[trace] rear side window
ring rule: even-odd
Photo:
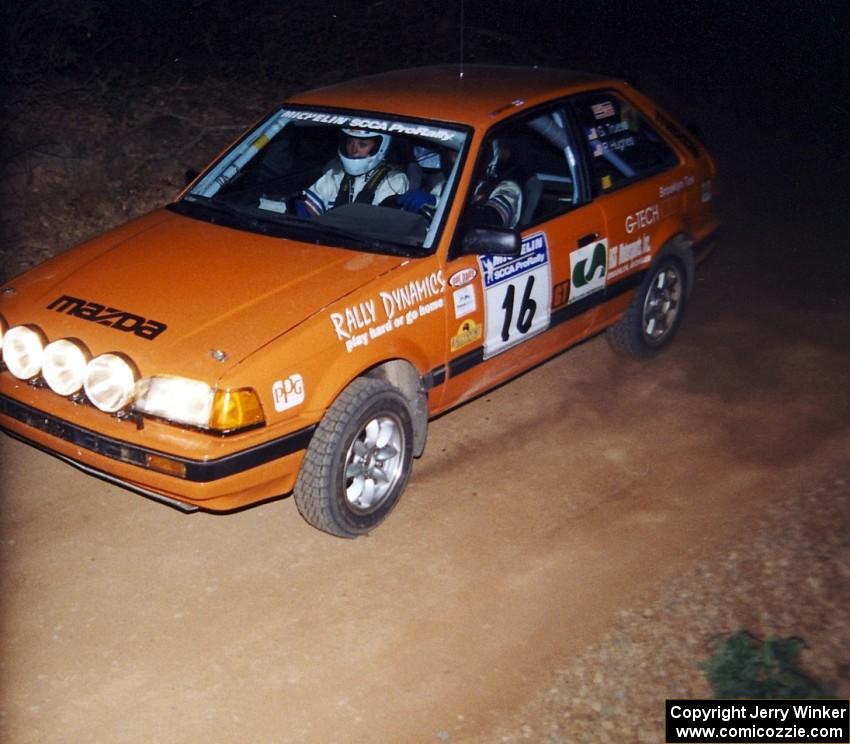
[[[678,157],[657,131],[631,103],[610,91],[602,91],[577,97],[573,101],[577,116],[589,149],[591,177],[598,191],[603,192],[612,190],[620,186],[660,172],[678,164]]]

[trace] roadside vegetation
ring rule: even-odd
[[[717,699],[812,699],[833,697],[833,692],[809,675],[801,668],[800,655],[805,645],[802,639],[794,637],[761,639],[746,631],[739,632],[715,638],[715,653],[701,665]]]

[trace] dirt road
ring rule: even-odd
[[[227,516],[184,515],[96,480],[4,436],[0,441],[2,463],[2,591],[0,735],[7,742],[397,742],[458,741],[484,735],[546,687],[553,670],[599,636],[628,608],[715,552],[746,538],[747,524],[783,491],[835,475],[850,464],[847,334],[825,307],[785,309],[750,301],[751,313],[742,312],[733,262],[721,255],[708,264],[680,336],[671,351],[650,364],[622,362],[599,337],[433,423],[425,456],[416,465],[411,486],[391,519],[371,537],[352,542],[333,539],[306,527],[289,499]]]

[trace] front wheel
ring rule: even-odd
[[[369,532],[383,521],[398,501],[408,481],[412,460],[412,419],[406,399],[399,390],[383,380],[358,378],[341,393],[324,415],[310,443],[295,485],[294,498],[300,513],[312,525],[326,532],[342,537],[355,537]]]
[[[624,314],[618,321],[607,329],[607,338],[614,350],[639,359],[651,358],[670,342],[680,322],[685,305],[687,284],[683,265],[677,258],[669,257],[662,259],[650,269],[646,278]]]

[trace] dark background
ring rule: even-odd
[[[589,70],[628,78],[699,133],[720,164],[719,207],[726,226],[738,237],[736,251],[754,281],[774,282],[795,274],[788,287],[800,302],[837,298],[850,275],[848,125],[850,121],[850,3],[832,0],[802,2],[656,2],[646,3],[384,0],[356,3],[309,0],[234,2],[226,0],[152,0],[144,3],[101,0],[0,0],[0,26],[3,30],[0,165],[0,279],[171,199],[180,189],[186,168],[200,168],[260,114],[296,90],[386,69],[447,62],[545,65]]]
[[[807,223],[801,233],[824,245],[838,240],[848,223],[824,203],[847,201],[850,170],[846,144],[850,107],[850,3],[832,0],[802,2],[559,2],[384,0],[356,3],[309,0],[234,2],[226,0],[150,0],[144,3],[97,0],[0,0],[2,95],[0,155],[0,179],[16,183],[3,191],[0,230],[7,264],[14,260],[11,250],[31,250],[35,234],[10,223],[10,212],[27,213],[40,176],[48,175],[42,194],[62,183],[84,230],[69,225],[54,251],[148,208],[150,185],[162,186],[151,198],[162,203],[175,190],[186,167],[201,166],[259,113],[293,91],[384,69],[448,62],[550,65],[609,73],[630,79],[687,123],[694,123],[720,162],[723,192],[734,195],[743,181],[757,179],[774,188],[770,199],[757,199],[748,209],[776,211]],[[90,215],[99,193],[110,191],[119,202],[131,189],[138,197]],[[94,137],[120,136],[123,146],[104,142],[102,155]],[[753,223],[753,215],[733,212],[731,220]],[[140,135],[137,158],[127,137]],[[100,192],[79,186],[105,180]],[[94,158],[84,169],[71,161]],[[87,121],[101,112],[109,120]]]
[[[783,122],[768,118],[776,112],[812,106],[830,109],[832,121],[846,126],[850,85],[850,13],[846,1],[812,0],[803,3],[718,1],[626,3],[482,0],[455,1],[391,0],[351,3],[305,0],[237,2],[230,0],[149,0],[143,3],[97,0],[1,0],[0,25],[3,29],[2,77],[12,98],[53,83],[59,75],[88,91],[119,101],[144,86],[211,80],[230,81],[237,96],[240,88],[265,91],[270,101],[294,90],[380,70],[441,62],[492,63],[586,68],[628,77],[651,77],[702,106],[742,107],[766,126],[783,127]]]
[[[606,73],[629,79],[687,124],[694,125],[720,166],[717,205],[728,236],[724,248],[734,259],[725,274],[731,294],[761,286],[785,303],[822,304],[841,312],[850,310],[846,289],[850,275],[850,159],[847,140],[850,121],[850,4],[844,0],[810,0],[806,2],[559,2],[384,0],[356,3],[309,0],[230,2],[226,0],[151,0],[146,3],[99,0],[0,0],[2,93],[0,155],[0,281],[71,246],[171,200],[181,189],[187,168],[201,168],[257,117],[292,92],[380,70],[436,63],[547,65]]]
[[[713,1],[703,2],[600,3],[483,1],[374,0],[357,4],[308,0],[237,2],[230,0],[149,0],[143,3],[100,0],[3,0],[1,21],[4,29],[3,75],[6,82],[32,84],[55,72],[102,84],[112,81],[128,84],[160,82],[179,77],[196,80],[211,77],[291,87],[397,67],[456,61],[509,63],[601,68],[624,74],[636,64],[671,73],[678,81],[727,85],[757,77],[776,90],[795,84],[836,85],[848,91],[848,4],[834,0],[813,0],[803,3]]]

